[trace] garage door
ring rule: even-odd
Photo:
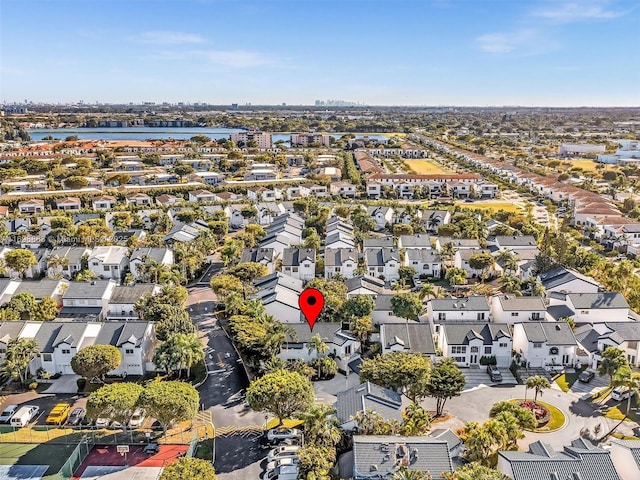
[[[61,368],[62,374],[74,374],[73,370],[70,364],[66,364],[68,365],[61,365]]]

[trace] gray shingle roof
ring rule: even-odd
[[[0,342],[7,344],[9,341],[17,338],[23,327],[25,322],[21,321],[11,321],[7,322],[0,322]]]
[[[45,297],[52,297],[55,291],[61,283],[64,284],[69,284],[69,282],[65,280],[48,279],[44,279],[39,281],[32,281],[24,280],[20,282],[14,294],[25,293],[30,293],[34,295],[38,301]]]
[[[437,251],[428,249],[410,249],[405,252],[406,260],[409,262],[415,261],[423,263],[441,263],[441,258]]]
[[[427,436],[415,437],[362,435],[357,435],[353,437],[354,449],[354,477],[359,478],[372,477],[377,474],[377,478],[390,478],[402,465],[410,469],[425,472],[429,472],[434,480],[443,480],[442,472],[449,472],[453,470],[447,442]]]
[[[380,325],[380,336],[381,342],[385,348],[389,348],[393,343],[400,343],[407,349],[412,352],[428,355],[435,355],[435,348],[430,325],[427,323],[386,323]]]
[[[462,441],[452,430],[448,429],[433,429],[429,434],[430,437],[446,441],[448,445],[450,451],[462,445]]]
[[[64,295],[64,299],[83,299],[90,298],[94,299],[102,297],[112,281],[106,280],[95,280],[90,282],[70,282],[69,286]]]
[[[557,267],[539,275],[540,280],[546,289],[554,288],[574,280],[578,279],[596,286],[601,286],[593,278],[583,275],[578,272],[561,267]]]
[[[502,247],[537,247],[537,243],[534,237],[530,235],[521,235],[519,236],[496,236],[495,239],[498,244]]]
[[[563,318],[575,316],[575,312],[565,305],[552,305],[547,308],[547,312],[550,316],[556,320]]]
[[[116,286],[113,291],[109,304],[135,304],[136,301],[146,294],[152,294],[157,285],[153,284],[134,284],[136,285],[120,286]]]
[[[346,280],[347,291],[351,292],[360,288],[364,288],[380,293],[384,292],[385,283],[383,280],[367,275],[350,278]]]
[[[402,417],[401,409],[402,405],[402,398],[400,394],[388,389],[379,386],[370,382],[366,382],[342,392],[337,392],[336,403],[336,415],[340,424],[348,423],[358,412],[366,410],[372,410],[380,415],[386,420],[395,419],[401,421]]]
[[[387,236],[388,237],[368,238],[363,238],[363,250],[374,248],[382,248],[386,247],[389,248],[394,247],[394,242],[393,237]]]
[[[286,335],[287,342],[296,343],[306,343],[316,334],[320,336],[323,341],[328,342],[333,340],[336,333],[341,331],[341,323],[325,322],[316,322],[312,332],[307,323],[301,324],[292,324],[288,325],[295,333],[295,337],[292,337],[288,332]]]
[[[350,246],[355,246],[355,242],[353,237],[354,236],[341,231],[337,230],[330,233],[328,233],[325,239],[325,245],[327,246],[335,244],[341,242],[343,242]]]
[[[61,246],[57,246],[52,249],[49,256],[56,256],[68,259],[69,264],[79,264],[82,258],[85,253],[90,254],[91,250],[85,247],[77,247]]]
[[[240,263],[252,262],[259,263],[269,263],[273,261],[275,252],[273,248],[244,248],[240,259]]]
[[[604,324],[614,332],[602,335],[602,338],[610,337],[616,341],[617,344],[625,341],[640,341],[640,323],[636,322],[607,322]]]
[[[324,260],[325,266],[341,266],[346,262],[344,261],[350,260],[357,263],[358,261],[358,253],[355,248],[340,248],[336,249],[332,248],[326,248],[324,254]]]
[[[168,249],[162,247],[158,248],[150,247],[144,247],[142,248],[136,248],[132,253],[129,260],[139,259],[144,261],[145,257],[150,261],[154,261],[160,263],[162,263]]]
[[[531,444],[529,452],[500,451],[499,455],[505,459],[510,464],[514,480],[544,480],[553,478],[551,474],[556,473],[558,480],[573,480],[578,478],[582,480],[620,480],[608,451],[589,446],[586,441],[580,439],[572,442],[571,446],[566,446],[563,452],[556,452],[550,446],[537,442]],[[573,475],[579,473],[579,477]]]
[[[315,264],[316,253],[315,249],[311,248],[285,248],[283,252],[282,263],[285,266],[300,266],[303,261],[308,261]]]
[[[141,344],[150,322],[138,321],[111,321],[104,323],[94,343],[99,344],[111,345],[119,347],[130,340],[137,346]]]
[[[568,322],[532,322],[522,323],[525,334],[529,342],[540,343],[546,343],[549,345],[576,345],[577,343],[574,335]]]
[[[438,241],[440,246],[444,246],[445,244],[450,243],[457,249],[466,249],[470,248],[475,249],[479,249],[480,247],[479,241],[476,239],[461,239],[450,237],[440,237]]]
[[[34,339],[42,353],[52,353],[55,347],[64,341],[73,347],[77,347],[86,328],[86,322],[43,322]]]
[[[600,292],[598,293],[572,293],[567,296],[571,301],[576,309],[620,309],[629,308],[629,306],[623,295],[619,293]]]
[[[537,296],[520,296],[520,297],[513,295],[498,295],[497,297],[504,311],[518,311],[522,310],[535,311],[546,311],[546,306],[542,298]]]
[[[404,235],[400,236],[399,241],[403,248],[409,248],[411,249],[422,248],[431,249],[431,237],[426,234],[416,234],[414,235]]]
[[[371,248],[366,250],[366,261],[368,266],[382,266],[391,261],[400,262],[399,252],[397,248]]]
[[[484,345],[492,345],[493,341],[504,337],[511,338],[511,332],[508,324],[489,323],[483,324],[457,323],[444,323],[440,326],[444,328],[447,340],[447,344],[452,345],[468,345],[470,340],[475,338],[482,339]]]
[[[434,312],[453,311],[478,311],[489,312],[489,306],[485,296],[469,296],[471,297],[459,298],[435,299],[430,300],[432,308]]]

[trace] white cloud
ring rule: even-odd
[[[257,52],[242,50],[187,50],[183,51],[166,51],[151,57],[155,60],[176,61],[198,61],[204,65],[212,65],[229,68],[252,68],[262,66],[271,65],[275,63],[271,57]]]
[[[557,23],[570,23],[588,20],[606,20],[618,18],[629,12],[614,10],[608,8],[609,1],[594,1],[582,0],[579,2],[555,2],[545,7],[537,9],[532,12],[533,16],[541,18]]]
[[[477,45],[482,51],[493,54],[501,54],[538,55],[546,53],[556,49],[557,45],[547,37],[544,37],[538,30],[532,29],[524,29],[519,31],[509,32],[500,32],[484,34],[476,38]]]
[[[197,34],[172,31],[150,31],[148,32],[144,32],[131,37],[136,42],[145,44],[168,45],[193,44],[204,43],[204,38]]]

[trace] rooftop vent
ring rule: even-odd
[[[556,325],[555,327],[557,331],[558,329],[558,331],[561,330],[561,326],[560,325]]]
[[[374,472],[378,471],[378,466],[374,464],[370,466],[370,472]]]

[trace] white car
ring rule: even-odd
[[[133,414],[128,424],[128,427],[132,429],[139,428],[141,428],[145,420],[145,415],[144,411],[140,409],[136,409]]]
[[[95,427],[98,428],[107,428],[109,425],[111,421],[109,418],[105,418],[102,417],[98,418],[97,418],[95,422]]]
[[[299,472],[297,466],[282,466],[270,471],[266,471],[262,477],[262,480],[296,480]]]
[[[627,399],[630,395],[633,396],[634,392],[629,390],[627,387],[620,386],[615,388],[614,388],[611,394],[611,398],[614,400],[619,401]]]
[[[279,467],[290,466],[297,466],[299,462],[299,457],[295,456],[291,456],[289,457],[277,458],[267,464],[266,471],[274,470]]]
[[[300,446],[294,445],[287,445],[274,448],[270,451],[267,457],[267,461],[270,462],[278,458],[284,458],[293,456],[297,456],[299,449],[300,451]]]
[[[302,433],[299,429],[291,428],[275,428],[268,431],[267,436],[268,441],[275,441],[291,439],[296,439],[300,438]]]
[[[12,417],[18,409],[18,405],[8,405],[2,412],[0,415],[0,423],[9,423]]]

